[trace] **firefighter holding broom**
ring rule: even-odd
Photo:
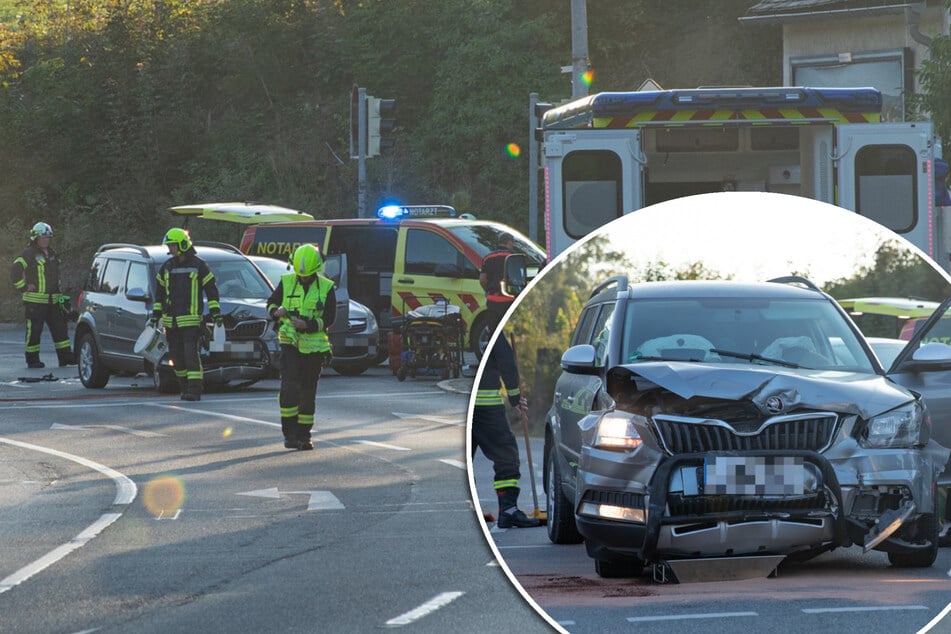
[[[519,388],[519,375],[514,352],[503,334],[500,333],[491,349],[487,353],[477,391],[471,426],[472,452],[481,449],[484,455],[494,464],[494,488],[498,498],[497,528],[519,528],[540,526],[541,521],[537,518],[528,516],[518,508],[520,469],[519,454],[515,437],[509,424],[502,393],[503,385],[509,404],[524,413],[527,409],[527,402]]]

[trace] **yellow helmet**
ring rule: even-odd
[[[178,246],[180,252],[187,251],[192,245],[190,238],[187,233],[187,232],[180,228],[171,228],[165,235],[163,241],[164,245],[173,244]]]
[[[323,269],[323,260],[318,248],[312,244],[303,244],[296,249],[292,259],[294,271],[298,276],[305,277],[321,272]]]

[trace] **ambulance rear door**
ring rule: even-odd
[[[837,171],[838,205],[854,211],[891,229],[911,242],[934,259],[947,271],[947,254],[940,254],[939,247],[941,240],[938,217],[933,198],[934,148],[931,123],[923,122],[889,123],[844,124],[837,126],[837,133],[835,154]]]
[[[583,129],[546,132],[544,143],[544,186],[546,197],[546,248],[550,260],[578,240],[607,223],[643,206],[643,167],[645,160],[640,144],[641,131],[635,128],[618,129]]]

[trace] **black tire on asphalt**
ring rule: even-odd
[[[892,566],[904,568],[922,568],[932,566],[937,557],[939,546],[939,525],[937,513],[927,513],[921,515],[916,523],[915,538],[908,540],[917,543],[930,542],[930,546],[923,550],[910,553],[887,553],[889,562]]]
[[[608,561],[604,560],[595,560],[595,570],[599,577],[606,578],[616,578],[639,577],[643,571],[644,562],[634,557]]]
[[[153,367],[153,378],[156,389],[159,393],[168,394],[176,393],[180,391],[180,385],[178,380],[174,373],[160,366]]]
[[[546,528],[550,541],[557,544],[576,544],[583,542],[583,537],[578,531],[574,515],[572,502],[567,499],[562,487],[560,469],[556,459],[554,443],[548,447],[546,454],[546,466],[547,518]]]
[[[103,365],[95,339],[91,332],[85,332],[81,335],[78,347],[77,370],[82,384],[87,388],[97,389],[105,387],[109,380],[110,375]]]

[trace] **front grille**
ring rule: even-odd
[[[779,416],[767,419],[757,429],[747,432],[739,432],[726,421],[676,416],[660,415],[653,417],[653,426],[660,442],[670,455],[715,451],[800,450],[823,451],[831,444],[837,426],[838,416],[830,412],[813,412],[811,413]]]
[[[645,496],[641,494],[627,492],[594,490],[589,490],[585,492],[582,501],[596,504],[638,509],[645,509]]]
[[[807,511],[813,509],[824,509],[827,505],[825,493],[821,491],[816,493],[799,496],[770,497],[758,496],[722,495],[714,496],[686,496],[669,492],[667,499],[669,514],[675,516],[706,515],[741,511],[748,512]]]
[[[227,329],[226,335],[228,340],[234,341],[258,339],[263,336],[266,330],[268,321],[264,320],[255,320],[253,321],[243,321],[238,323],[232,328]]]
[[[348,333],[357,334],[366,331],[367,327],[367,319],[353,319],[351,318],[348,323]]]

